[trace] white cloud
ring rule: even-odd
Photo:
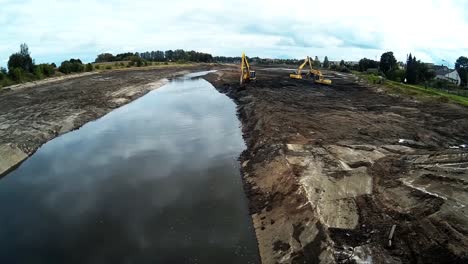
[[[33,56],[39,62],[49,60],[59,61],[71,57],[85,57],[91,59],[99,53],[107,51],[117,52],[183,48],[204,51],[219,55],[239,55],[244,49],[250,56],[273,57],[302,57],[306,55],[328,56],[332,59],[356,60],[364,56],[374,58],[385,51],[393,50],[398,59],[403,60],[409,51],[425,61],[455,60],[460,55],[468,55],[468,21],[466,8],[468,0],[433,0],[429,1],[415,0],[373,1],[369,0],[343,1],[334,0],[322,1],[296,1],[288,4],[283,1],[210,1],[206,0],[192,1],[131,1],[115,0],[93,1],[88,0],[78,1],[0,0],[0,62],[18,49],[19,43],[28,42]]]

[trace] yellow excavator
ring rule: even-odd
[[[252,70],[251,69],[247,59],[245,53],[242,54],[241,69],[240,83],[241,87],[245,82],[253,81],[256,81],[256,72]]]
[[[313,69],[310,57],[307,56],[307,57],[304,61],[299,67],[295,73],[290,74],[290,78],[297,79],[304,79],[303,75],[302,74],[302,70],[306,64],[309,64],[310,69],[308,73],[305,75],[308,77],[312,76],[314,78],[314,82],[317,83],[327,85],[329,85],[333,82],[327,78],[326,80],[320,70]]]

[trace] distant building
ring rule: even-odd
[[[441,80],[445,80],[457,85],[458,86],[462,85],[461,84],[461,79],[457,71],[452,69],[450,69],[444,66],[445,67],[441,67],[435,70],[436,76],[435,78]]]
[[[437,71],[444,70],[449,71],[449,68],[447,66],[441,65],[435,65],[431,68],[434,70],[437,72]]]

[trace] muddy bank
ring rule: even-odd
[[[288,78],[288,72],[283,70],[265,69],[257,71],[258,81],[239,88],[237,69],[219,71],[206,77],[219,90],[235,100],[243,127],[243,132],[248,148],[241,156],[243,179],[263,263],[371,263],[466,263],[468,243],[468,152],[464,145],[468,143],[468,109],[459,106],[441,103],[425,103],[386,94],[374,88],[358,84],[352,75],[328,73],[334,84],[326,87]]]
[[[71,78],[49,80],[35,85],[27,84],[10,90],[0,91],[0,175],[3,175],[33,153],[43,144],[59,135],[78,128],[84,124],[100,117],[114,109],[135,99],[167,83],[167,79],[175,76],[194,71],[198,71],[211,69],[211,65],[194,65],[190,66],[173,66],[161,68],[137,69],[88,74]]]

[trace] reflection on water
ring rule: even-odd
[[[191,79],[195,74],[170,83],[78,130],[64,135],[48,143],[16,170],[0,180],[0,263],[250,263],[258,261],[256,244],[240,179],[237,158],[244,147],[234,105],[227,97],[218,93],[209,83],[202,79]]]

